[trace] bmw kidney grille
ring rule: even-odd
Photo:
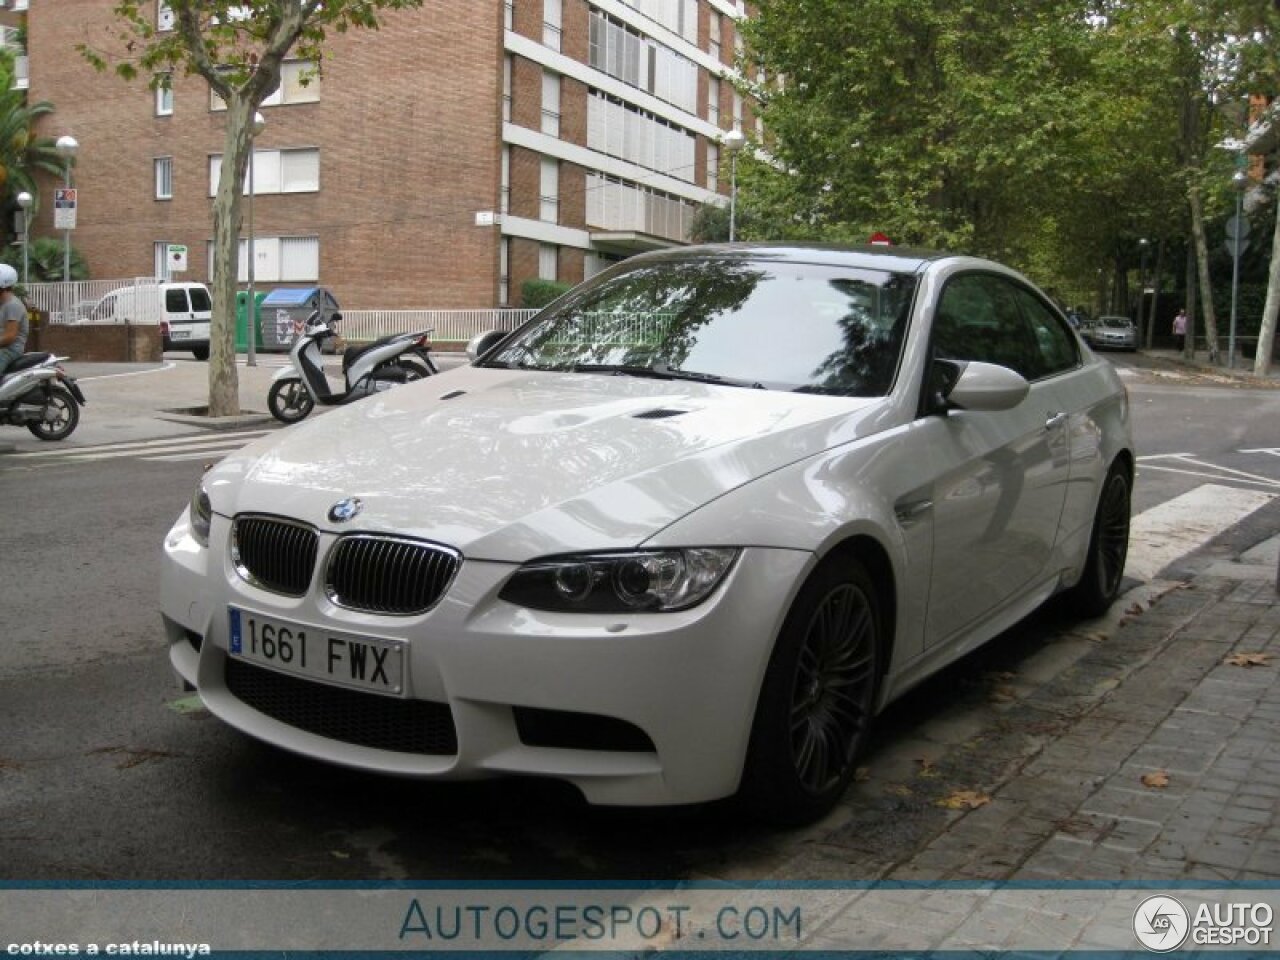
[[[375,535],[353,534],[341,538],[330,553],[325,576],[325,592],[335,604],[347,608],[382,614],[407,615],[422,613],[434,606],[444,594],[457,571],[460,561],[458,552],[437,545],[401,538]]]

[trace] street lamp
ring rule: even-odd
[[[69,190],[72,184],[71,175],[71,166],[79,146],[78,141],[70,135],[63,135],[56,140],[55,147],[56,152],[64,159],[65,187]],[[62,280],[65,283],[70,281],[71,230],[68,228],[64,230],[64,255]]]
[[[30,211],[34,198],[28,191],[22,191],[16,196],[16,201],[22,212],[22,236],[23,262],[22,279],[24,288],[28,285],[29,269],[29,233]]]
[[[745,137],[740,129],[735,128],[725,133],[723,140],[723,146],[730,153],[731,169],[731,186],[730,209],[729,242],[734,242],[736,235],[736,205],[737,195],[736,170],[737,156],[745,145]]]
[[[254,291],[256,258],[254,224],[254,196],[255,138],[264,131],[266,123],[263,114],[255,111],[249,130],[249,172],[247,267],[246,333],[248,341],[246,366],[257,366],[256,357],[257,315]]]
[[[1232,185],[1236,193],[1235,218],[1235,228],[1232,243],[1233,270],[1232,279],[1231,306],[1228,343],[1228,369],[1234,369],[1236,341],[1239,268],[1241,249],[1241,242],[1243,238],[1242,203],[1243,194],[1247,184],[1247,174],[1242,170],[1237,170],[1232,176]]]

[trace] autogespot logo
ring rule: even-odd
[[[1152,951],[1162,953],[1178,949],[1186,939],[1190,925],[1190,917],[1186,909],[1179,901],[1169,896],[1158,895],[1147,898],[1139,905],[1133,917],[1133,929],[1138,941],[1146,948]]]

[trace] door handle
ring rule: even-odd
[[[1055,413],[1051,412],[1046,415],[1046,420],[1044,428],[1046,432],[1054,430],[1064,425],[1069,418],[1067,413],[1063,412]]]

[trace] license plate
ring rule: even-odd
[[[190,335],[188,331],[173,330],[171,333],[171,339],[176,340],[187,339]]]
[[[229,655],[281,672],[351,688],[391,695],[403,695],[403,644],[291,623],[230,607]]]

